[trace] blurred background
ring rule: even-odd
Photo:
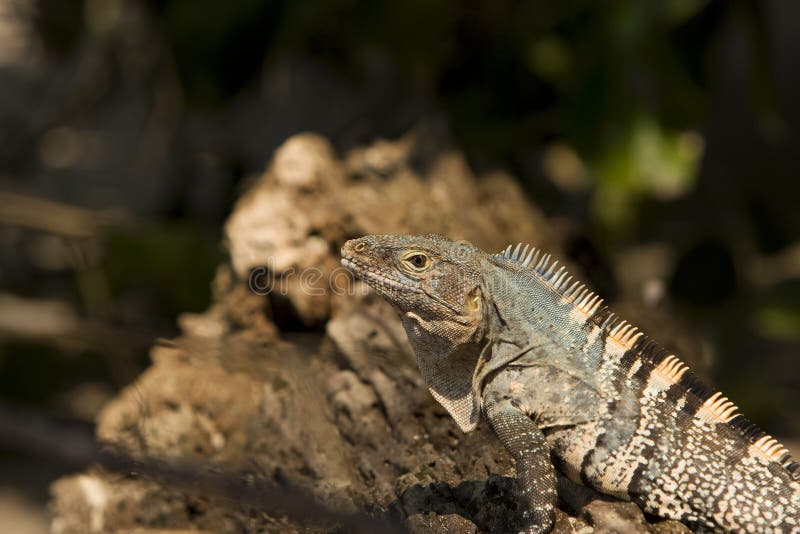
[[[625,286],[628,272],[644,264],[664,276],[646,288],[648,299],[667,299],[704,341],[703,358],[713,378],[753,421],[790,440],[800,436],[800,418],[784,416],[800,399],[800,203],[797,196],[800,161],[800,3],[792,1],[633,0],[608,3],[581,1],[329,0],[220,2],[213,0],[0,0],[0,400],[90,427],[101,406],[145,368],[153,339],[175,335],[177,314],[206,308],[215,267],[222,258],[221,227],[235,200],[283,140],[298,131],[316,131],[332,139],[340,152],[377,138],[396,138],[423,119],[441,122],[476,170],[509,170],[568,239],[566,250],[587,269],[593,287],[611,298]],[[46,530],[47,487],[62,467],[0,450],[0,514],[23,533]]]

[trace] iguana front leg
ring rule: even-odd
[[[499,439],[515,460],[516,470],[516,488],[521,530],[527,534],[550,532],[554,526],[557,495],[555,471],[550,459],[549,447],[542,432],[526,413],[516,406],[510,398],[493,399],[488,397],[484,406],[486,416]]]

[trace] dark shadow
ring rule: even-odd
[[[391,503],[390,508],[400,508],[406,518],[416,515],[436,514],[440,516],[449,515],[458,515],[471,522],[482,532],[502,533],[514,532],[514,519],[517,515],[513,490],[514,482],[513,478],[493,475],[484,481],[463,481],[455,487],[443,482],[424,485],[416,484],[405,490],[398,500]]]

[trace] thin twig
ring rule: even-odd
[[[97,236],[99,229],[114,226],[119,226],[129,221],[126,217],[119,213],[96,211],[44,198],[0,190],[0,222],[16,225],[67,237],[78,238],[89,238]]]

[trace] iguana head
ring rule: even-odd
[[[419,236],[399,235],[371,235],[346,242],[342,248],[342,264],[372,287],[402,314],[413,313],[427,320],[453,321],[460,325],[476,322],[481,307],[480,274],[476,259],[480,251],[465,241],[456,242],[435,234]]]
[[[486,330],[486,303],[482,288],[481,264],[482,252],[467,242],[457,242],[438,235],[371,235],[346,242],[342,248],[342,264],[372,287],[399,311],[422,374],[433,395],[451,414],[464,432],[473,429],[478,421],[478,402],[473,379]]]

